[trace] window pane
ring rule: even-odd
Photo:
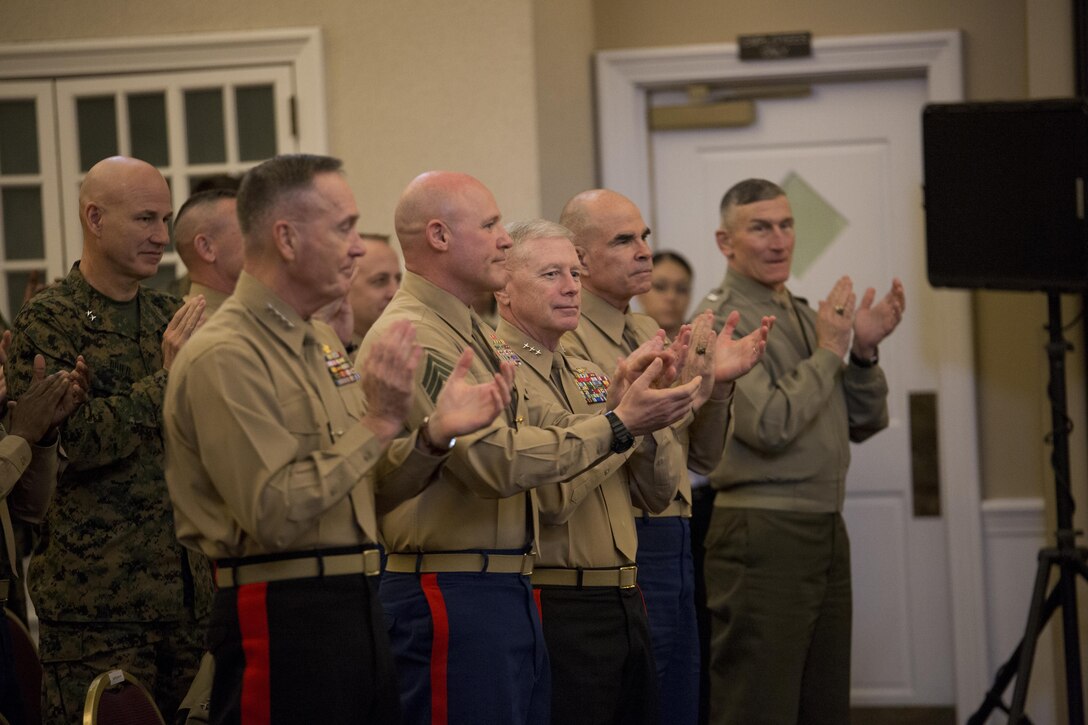
[[[9,323],[13,322],[22,305],[28,280],[30,275],[30,271],[18,271],[7,273],[8,308],[12,314],[8,319]],[[44,269],[38,271],[38,279],[46,279],[46,273]]]
[[[132,155],[156,166],[169,166],[169,156],[165,96],[161,91],[156,93],[131,94],[127,97]]]
[[[0,101],[0,174],[37,174],[39,170],[36,107],[34,99],[20,100]]]
[[[185,91],[185,114],[189,164],[209,163],[221,163],[226,161],[224,118],[222,89]]]
[[[116,107],[113,96],[77,98],[77,121],[78,127],[81,170],[86,171],[100,160],[118,154]]]
[[[214,189],[232,189],[236,191],[239,187],[240,183],[240,175],[234,175],[222,173],[217,174],[203,175],[197,175],[189,177],[189,191],[190,195],[199,191],[204,191]]]
[[[272,85],[262,85],[236,88],[236,104],[239,154],[241,161],[252,160],[257,161],[269,158],[276,154],[276,134],[273,89]]]
[[[0,208],[3,214],[3,229],[6,258],[10,260],[40,259],[45,258],[41,193],[39,187],[10,187],[0,190]]]

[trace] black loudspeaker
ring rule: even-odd
[[[928,277],[933,286],[1019,290],[1083,291],[1088,288],[1088,227],[1085,220],[1085,182],[1088,177],[1088,104],[1083,98],[1058,100],[927,105],[923,113],[924,173]]]

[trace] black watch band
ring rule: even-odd
[[[850,363],[860,368],[871,368],[878,364],[879,359],[878,354],[874,354],[873,357],[867,359],[859,357],[851,351],[849,355],[849,359]]]
[[[613,411],[609,411],[604,414],[609,422],[613,435],[613,437],[610,449],[613,453],[622,453],[628,450],[634,443],[634,438],[624,424]]]

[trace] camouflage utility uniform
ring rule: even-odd
[[[45,721],[71,723],[78,717],[90,679],[109,668],[121,667],[133,673],[153,691],[162,712],[174,712],[194,674],[202,649],[198,624],[210,609],[211,581],[206,559],[188,552],[176,541],[171,507],[164,478],[164,446],[161,431],[161,412],[167,373],[163,368],[162,334],[180,302],[171,296],[142,286],[131,303],[118,303],[97,292],[84,280],[77,262],[65,280],[33,297],[16,317],[9,384],[16,399],[30,382],[33,357],[43,353],[48,372],[72,368],[78,354],[83,354],[92,374],[88,400],[61,428],[61,444],[71,461],[59,480],[55,501],[45,517],[41,542],[29,568],[29,586],[41,623],[41,655],[46,671],[43,698]]]

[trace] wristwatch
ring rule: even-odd
[[[609,422],[613,434],[613,438],[609,449],[614,453],[622,453],[628,450],[634,443],[634,438],[624,424],[613,411],[609,411],[604,414]]]
[[[859,368],[873,368],[879,361],[879,356],[877,352],[870,358],[862,358],[856,355],[851,351],[849,355],[849,362]]]
[[[426,416],[422,421],[419,431],[419,436],[430,451],[436,455],[441,455],[454,448],[456,441],[456,437],[451,437],[447,446],[443,447],[436,445],[430,437],[428,425],[430,420],[430,416]]]

